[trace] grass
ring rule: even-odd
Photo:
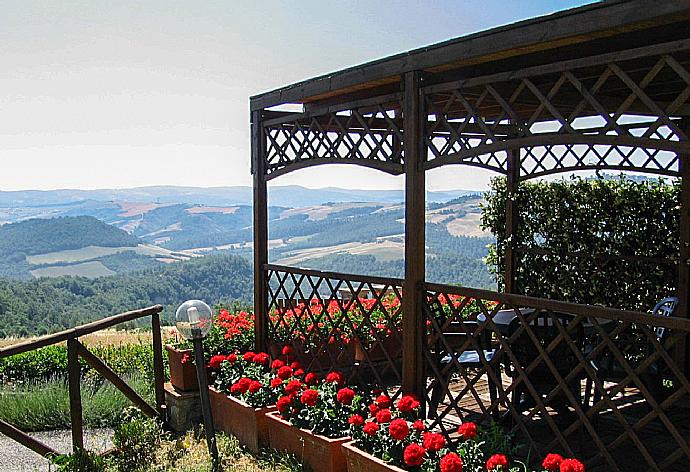
[[[35,277],[81,276],[89,278],[95,278],[103,276],[108,276],[116,273],[106,267],[98,260],[70,265],[53,266],[31,270],[30,273]]]
[[[222,472],[266,472],[270,471],[283,472],[296,472],[306,470],[294,457],[273,451],[265,450],[257,455],[252,454],[243,449],[236,438],[222,433],[217,433],[217,444]],[[155,463],[149,471],[190,472],[211,472],[211,463],[205,440],[198,431],[189,433],[179,438],[168,438],[163,440],[157,453]]]
[[[58,429],[66,429],[70,427],[69,394],[65,379],[57,378],[44,382],[28,382],[13,388],[0,388],[0,419],[26,431],[40,431]],[[84,421],[87,427],[101,427],[112,426],[114,420],[131,402],[110,383],[96,379],[89,379],[82,382],[82,404]],[[150,385],[143,379],[136,377],[131,377],[124,380],[145,399],[152,403],[153,396]]]

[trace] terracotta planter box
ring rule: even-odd
[[[180,391],[198,391],[198,382],[196,372],[196,367],[193,361],[193,352],[191,349],[183,350],[179,350],[170,345],[166,345],[165,347],[168,354],[170,374],[170,381],[174,388]],[[185,355],[189,355],[189,360],[182,364],[182,360]]]
[[[404,469],[395,466],[384,462],[380,459],[368,453],[357,448],[353,440],[342,445],[342,449],[347,462],[347,466],[348,472],[405,472]]]
[[[348,437],[333,439],[314,434],[307,430],[298,428],[279,417],[278,411],[267,415],[269,426],[270,448],[294,454],[298,460],[307,465],[315,472],[347,472],[347,465],[341,446],[352,439]]]
[[[268,446],[269,442],[267,414],[276,410],[275,406],[260,408],[254,408],[241,400],[224,394],[209,386],[209,395],[214,425],[216,429],[236,436],[241,444],[245,445],[251,452],[258,453],[262,446]]]

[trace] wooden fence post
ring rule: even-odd
[[[163,356],[162,338],[159,313],[154,313],[151,317],[153,352],[153,364],[154,384],[156,404],[157,411],[161,414],[165,411],[165,399],[164,384],[165,380]]]
[[[83,448],[83,423],[80,384],[79,344],[76,339],[71,338],[67,340],[68,356],[68,378],[70,405],[70,410],[73,451]]]

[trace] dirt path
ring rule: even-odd
[[[52,471],[57,470],[49,461],[5,436],[0,433],[0,469],[4,472],[13,472]],[[46,432],[29,433],[35,438],[62,453],[71,452],[71,431],[50,431]],[[112,446],[112,429],[96,429],[84,431],[85,448],[97,451],[104,451]]]

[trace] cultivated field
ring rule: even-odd
[[[42,277],[76,276],[91,278],[114,275],[116,273],[109,269],[99,261],[90,261],[87,262],[63,266],[53,266],[31,270],[30,272],[35,278]]]

